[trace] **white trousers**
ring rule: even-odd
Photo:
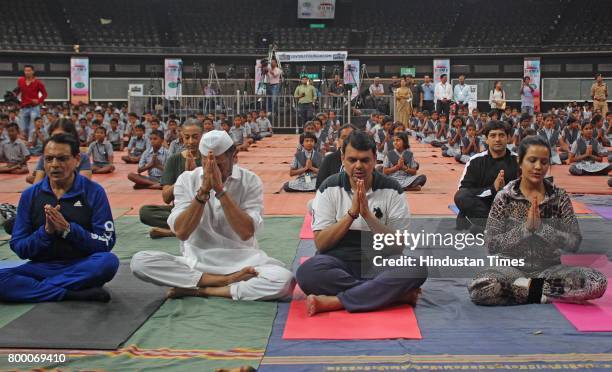
[[[140,279],[157,285],[184,288],[196,288],[203,272],[197,270],[184,263],[181,256],[175,256],[168,253],[155,251],[141,251],[134,255],[131,261],[131,269],[133,274]],[[254,267],[259,275],[249,280],[230,284],[230,291],[233,300],[274,300],[289,296],[293,289],[293,274],[282,266],[268,264]]]

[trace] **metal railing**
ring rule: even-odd
[[[185,95],[173,97],[167,97],[163,95],[145,95],[139,96],[129,95],[128,100],[128,111],[141,115],[146,112],[151,112],[166,120],[170,114],[176,115],[182,122],[190,116],[194,116],[199,113],[214,114],[217,118],[222,112],[229,118],[239,114],[244,114],[266,110],[274,129],[289,129],[298,132],[303,126],[305,120],[311,119],[303,116],[296,99],[290,95],[279,95],[275,96],[247,94],[238,91],[233,95],[216,95],[212,96],[198,95]],[[327,95],[318,97],[311,111],[314,116],[323,112],[328,113],[333,111],[341,122],[350,122],[354,103],[352,103],[348,96],[331,96]]]

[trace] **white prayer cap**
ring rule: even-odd
[[[213,130],[208,132],[203,135],[200,141],[199,148],[200,153],[204,156],[207,156],[209,151],[212,151],[215,156],[219,156],[225,152],[233,145],[233,141],[227,132],[220,130]]]

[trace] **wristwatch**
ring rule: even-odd
[[[203,204],[204,204],[209,200],[210,196],[210,192],[203,192],[204,196],[203,200],[202,198],[201,200],[199,196],[198,197],[199,192],[200,191],[196,192],[195,199],[198,203]]]
[[[216,199],[220,200],[225,194],[226,193],[226,189],[224,189],[220,192],[216,193],[215,194]]]
[[[358,212],[357,214],[352,214],[350,210],[351,209],[347,210],[347,214],[354,220],[358,218],[359,216]]]
[[[64,239],[66,239],[71,230],[70,228],[70,224],[68,224],[66,229],[62,232],[61,237]]]

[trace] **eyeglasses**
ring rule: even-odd
[[[51,163],[54,161],[52,160],[56,160],[60,163],[64,163],[71,159],[73,157],[71,156],[63,155],[65,156],[45,156],[44,159],[45,163]]]

